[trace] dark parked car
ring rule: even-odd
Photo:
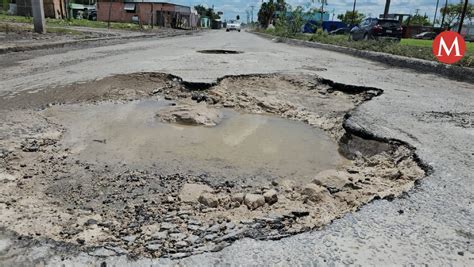
[[[92,10],[88,12],[88,14],[87,19],[89,20],[96,21],[97,19],[97,14],[96,10]]]
[[[433,40],[434,40],[437,35],[435,32],[423,32],[414,36],[414,39]]]
[[[340,28],[329,32],[330,35],[341,35],[346,34],[350,32],[350,28]]]
[[[372,39],[387,38],[401,40],[403,28],[398,20],[381,18],[367,18],[359,25],[355,27],[350,31],[351,37],[354,41],[361,40],[367,40]]]

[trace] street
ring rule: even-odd
[[[21,173],[21,177],[4,179],[0,204],[1,215],[0,234],[0,266],[42,263],[53,265],[94,264],[147,266],[179,264],[189,266],[232,265],[303,265],[314,266],[334,264],[377,265],[445,265],[468,266],[474,263],[473,229],[474,95],[474,85],[408,69],[396,68],[384,64],[321,49],[294,46],[269,40],[247,32],[228,32],[218,30],[162,39],[147,38],[100,45],[30,51],[0,55],[0,113],[2,120],[0,146],[10,144],[15,158],[5,157],[0,168],[9,177]],[[297,207],[315,213],[312,219],[297,221],[296,226],[281,234],[283,238],[266,238],[271,232],[245,235],[220,248],[168,257],[157,257],[149,243],[147,251],[137,246],[130,249],[135,257],[127,258],[126,253],[92,254],[87,251],[116,242],[114,238],[92,239],[93,247],[80,248],[89,238],[76,233],[65,236],[51,217],[36,221],[22,212],[30,208],[40,213],[40,207],[32,208],[37,200],[53,211],[57,205],[63,217],[71,216],[70,224],[83,223],[81,215],[74,212],[88,206],[81,198],[93,201],[103,195],[96,192],[88,193],[86,184],[81,195],[72,189],[63,195],[59,191],[75,187],[73,182],[56,183],[53,187],[37,181],[44,163],[33,156],[28,157],[17,151],[26,129],[15,125],[32,124],[58,142],[51,149],[45,143],[44,154],[58,156],[48,168],[79,161],[77,169],[53,171],[44,176],[57,175],[86,177],[84,158],[108,159],[96,164],[87,161],[97,178],[108,175],[102,168],[117,168],[125,161],[139,169],[166,158],[166,154],[152,154],[167,145],[167,141],[155,146],[147,142],[157,133],[145,134],[146,130],[127,133],[127,129],[105,123],[115,119],[106,114],[131,114],[134,107],[125,106],[120,110],[105,106],[96,110],[92,106],[110,100],[115,103],[157,96],[159,100],[182,102],[193,111],[195,99],[201,97],[208,107],[213,105],[207,99],[218,96],[223,108],[235,110],[222,115],[223,120],[235,118],[237,124],[254,130],[262,125],[258,118],[246,125],[233,112],[277,115],[281,120],[266,122],[274,126],[254,146],[267,137],[275,142],[284,138],[272,133],[295,127],[298,138],[284,148],[287,158],[312,155],[313,148],[325,146],[324,157],[313,159],[319,163],[330,157],[328,168],[358,168],[356,173],[367,174],[363,167],[371,167],[374,188],[355,187],[350,190],[366,190],[360,200],[334,205],[323,220],[307,201],[298,202]],[[237,183],[229,192],[238,188],[264,192],[270,183],[281,193],[283,181],[273,182],[274,176],[302,176],[321,171],[311,163],[288,162],[269,151],[269,160],[260,162],[260,156],[252,158],[256,165],[226,157],[230,150],[221,155],[210,151],[224,160],[234,161],[235,166],[198,158],[203,153],[192,154],[196,162],[175,151],[172,160],[156,167],[165,177],[184,172],[197,182],[225,191],[214,176]],[[340,159],[335,147],[341,143],[347,131],[367,133],[366,137],[382,143],[373,146],[391,155],[379,161],[388,165],[396,161],[390,156],[405,153],[396,160],[407,161],[407,168],[398,171],[413,179],[380,181],[383,169],[364,162],[360,165],[352,158]],[[289,209],[295,214],[293,198],[284,196],[278,209],[267,204],[252,211],[252,216],[221,212],[211,219],[205,215],[196,219],[207,222],[222,217],[242,216],[242,221],[260,219],[268,211],[283,214]],[[141,157],[113,156],[131,149],[118,147],[80,150],[93,139],[94,146],[112,145],[117,132],[138,144]],[[308,125],[325,133],[322,141],[307,151],[297,140],[310,141]],[[331,85],[316,78],[350,86],[360,91],[327,90]],[[114,208],[90,212],[91,218],[100,221],[100,216],[112,218]],[[33,177],[26,177],[20,165],[37,164]],[[145,108],[136,110],[133,117],[123,116],[124,122],[153,112]],[[39,226],[37,236],[24,229],[39,223],[47,223],[44,233]],[[260,180],[249,176],[257,171],[268,172],[272,179]],[[199,53],[203,50],[226,50],[240,52],[233,54],[217,54]],[[10,202],[9,197],[15,198],[15,186],[21,187],[24,198]],[[94,133],[117,130],[100,138],[80,129],[93,129]],[[184,184],[181,180],[161,193],[174,192]],[[204,178],[191,171],[182,171],[180,164],[210,176]],[[310,90],[326,90],[321,98],[310,94]],[[45,195],[29,198],[35,190],[43,191]],[[183,88],[204,93],[198,96],[188,90],[182,97]],[[86,107],[61,105],[87,102]],[[141,142],[136,132],[143,132],[147,140]],[[121,184],[112,189],[128,191],[128,187]],[[239,131],[230,124],[227,134]],[[138,219],[115,227],[143,222]],[[139,93],[125,91],[136,85]],[[250,137],[250,130],[235,139]],[[211,115],[203,125],[215,123]],[[304,123],[287,125],[287,119]],[[16,239],[18,233],[25,233],[26,239]],[[282,88],[280,93],[273,93],[270,88]],[[127,76],[140,73],[129,82]],[[142,73],[163,73],[155,77]],[[168,123],[166,113],[159,119]],[[179,141],[176,145],[196,143]],[[178,134],[170,130],[166,137]],[[37,115],[53,124],[47,125]],[[168,202],[174,202],[178,195],[174,195]],[[10,121],[12,114],[20,116]],[[210,87],[215,93],[206,94]],[[299,95],[299,87],[306,89]],[[381,195],[375,197],[375,188]],[[291,154],[295,146],[299,151]]]

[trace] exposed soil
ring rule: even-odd
[[[90,255],[103,257],[122,254],[151,257],[169,256],[177,258],[208,251],[219,250],[240,238],[277,239],[293,234],[321,227],[375,199],[396,197],[412,188],[415,182],[426,175],[412,148],[395,140],[377,140],[344,124],[345,117],[360,104],[382,93],[379,89],[349,86],[320,79],[316,76],[278,75],[226,76],[213,85],[183,83],[177,76],[152,73],[139,73],[128,75],[119,75],[86,83],[9,95],[0,99],[0,213],[0,225],[22,236],[40,240],[51,240],[71,245],[70,250],[88,251]],[[245,114],[264,114],[300,122],[323,131],[338,147],[346,162],[315,174],[309,179],[286,174],[282,177],[255,175],[256,179],[237,179],[224,169],[217,176],[211,172],[189,170],[186,164],[172,174],[154,164],[144,164],[138,167],[127,164],[109,164],[99,161],[87,161],[80,158],[80,150],[64,141],[73,128],[60,118],[57,112],[73,112],[73,105],[120,105],[126,102],[145,99],[157,99],[169,101],[172,107],[164,113],[157,112],[158,120],[175,123],[194,124],[206,124],[186,127],[219,127],[220,120],[211,120],[226,108]],[[110,145],[110,140],[98,138],[89,141],[88,146]]]

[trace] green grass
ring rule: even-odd
[[[400,44],[410,46],[427,47],[431,47],[433,42],[432,40],[428,40],[410,39],[402,39],[400,43]],[[467,51],[472,52],[474,52],[474,42],[466,42],[466,47]]]
[[[414,46],[427,47],[431,47],[431,45],[433,41],[431,40],[427,40],[409,39],[402,39],[400,43],[400,44],[405,45]]]
[[[96,28],[107,28],[107,22],[99,21],[93,21],[82,19],[83,20],[76,19],[66,20],[58,19],[54,19],[46,18],[46,26],[76,26]],[[0,12],[0,22],[28,23],[32,23],[32,17],[15,16],[10,16]],[[113,29],[132,30],[140,30],[140,26],[138,24],[128,23],[121,23],[111,22],[109,27]]]
[[[26,23],[32,23],[32,18],[30,17],[14,16],[10,16],[4,13],[0,13],[0,21],[5,22],[9,22]]]
[[[310,41],[347,47],[362,50],[381,52],[397,55],[433,61],[437,61],[433,54],[431,45],[432,41],[428,40],[404,39],[400,42],[376,40],[362,41],[350,41],[348,35],[329,35],[326,33],[318,32],[315,34],[296,34],[289,37],[292,38]],[[468,50],[462,60],[455,65],[474,68],[474,43],[467,43],[467,50]],[[276,30],[267,30],[266,33],[278,36],[288,37],[285,33],[281,34]]]

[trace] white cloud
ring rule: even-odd
[[[170,2],[191,6],[201,4],[205,4],[210,7],[213,5],[217,11],[224,11],[224,18],[235,18],[236,15],[240,15],[243,21],[246,19],[246,10],[250,10],[250,6],[254,4],[254,19],[256,20],[258,11],[261,4],[261,0],[216,0],[212,1],[208,0],[171,0]],[[418,8],[420,14],[426,14],[431,18],[433,17],[435,10],[436,0],[392,0],[391,5],[390,12],[393,13],[414,14]],[[383,12],[385,4],[385,0],[357,0],[357,4],[356,9],[361,12],[367,15],[377,16]],[[330,11],[334,10],[335,14],[345,13],[346,10],[352,10],[353,0],[327,0],[328,4],[325,8]],[[312,2],[307,0],[287,0],[287,2],[293,6],[303,5]],[[311,6],[320,6],[317,0]],[[443,5],[444,1],[440,1],[439,9]],[[450,2],[456,1],[458,0],[450,0]]]

